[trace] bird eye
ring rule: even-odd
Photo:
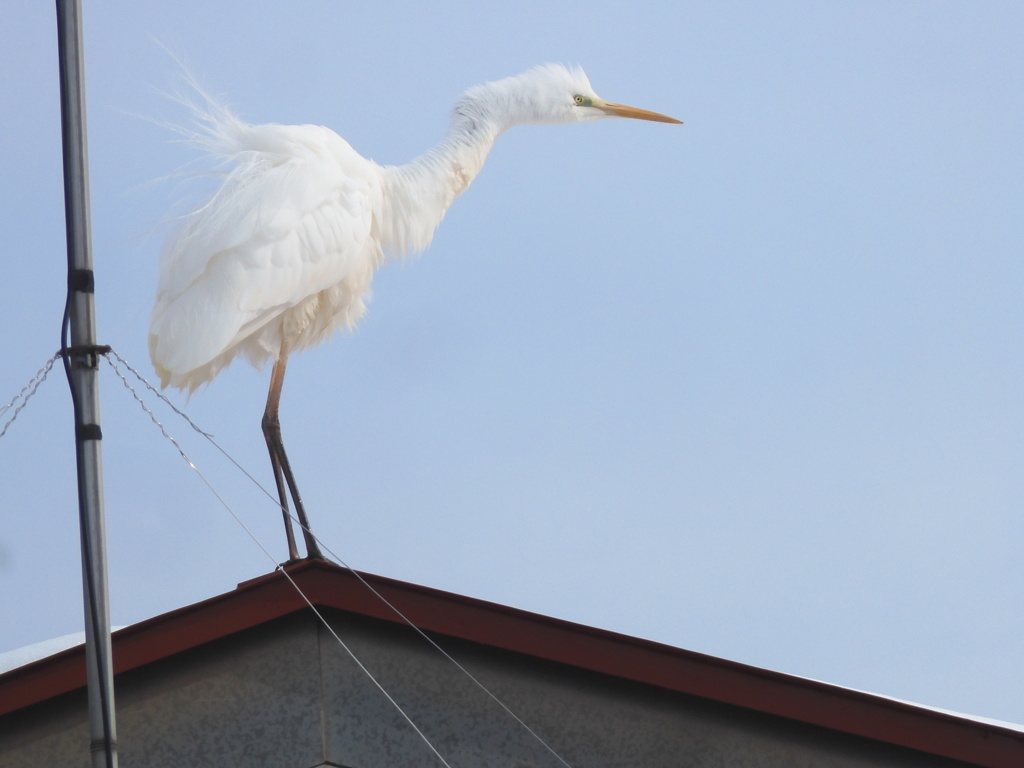
[[[580,105],[584,104],[585,100],[583,96],[581,95],[575,95],[574,100],[577,105]]]

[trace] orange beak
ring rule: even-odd
[[[612,116],[668,123],[677,124],[682,124],[680,120],[655,112],[621,104],[595,99],[590,106],[600,110]]]

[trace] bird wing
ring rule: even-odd
[[[238,121],[233,125],[218,126],[225,135],[216,152],[234,163],[211,199],[186,217],[162,255],[159,287],[150,325],[150,353],[164,383],[192,388],[211,378],[240,351],[256,362],[276,354],[284,328],[261,334],[280,315],[358,273],[365,284],[382,255],[373,233],[374,200],[380,189],[379,167],[357,154],[338,134],[320,126],[249,126]],[[334,301],[360,299],[342,292]],[[334,315],[344,316],[345,306],[334,306]]]

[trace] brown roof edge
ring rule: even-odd
[[[1018,768],[1024,764],[1024,732],[822,683],[754,667],[463,596],[367,574],[359,574],[323,561],[302,561],[287,567],[286,571],[313,604],[398,623],[405,621],[381,600],[381,596],[423,630],[603,673],[991,768]],[[135,668],[309,607],[284,575],[278,571],[239,584],[235,590],[122,629],[114,634],[115,674]],[[0,715],[85,686],[84,649],[80,646],[0,675]]]

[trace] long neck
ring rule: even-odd
[[[392,256],[423,250],[428,245],[434,233],[454,199],[466,189],[479,172],[496,138],[510,124],[507,116],[488,107],[468,94],[455,105],[451,126],[442,142],[408,164],[383,168],[385,187],[380,220],[385,250]]]

